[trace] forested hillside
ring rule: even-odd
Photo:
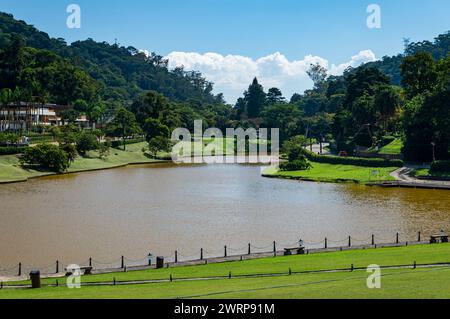
[[[125,48],[115,44],[111,45],[105,42],[99,43],[90,39],[73,43],[72,45],[67,45],[64,39],[55,39],[22,21],[15,20],[12,15],[0,12],[0,50],[10,45],[16,35],[20,35],[26,47],[49,50],[70,61],[72,65],[81,68],[99,83],[101,97],[106,100],[110,99],[133,100],[146,90],[154,90],[177,102],[193,100],[197,103],[222,103],[222,95],[214,96],[212,92],[213,86],[197,72],[186,72],[182,69],[168,70],[167,61],[157,54],[153,53],[149,56],[139,52],[136,48],[130,47]]]

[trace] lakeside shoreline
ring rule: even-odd
[[[20,166],[18,156],[14,155],[10,155],[0,156],[0,170],[3,168],[11,170],[8,172],[4,172],[4,179],[0,173],[0,185],[19,183],[23,183],[33,179],[42,178],[52,176],[63,176],[65,175],[114,169],[134,165],[158,164],[171,162],[167,160],[157,159],[153,159],[146,157],[142,150],[145,143],[128,144],[126,151],[116,149],[112,149],[110,154],[106,159],[92,158],[86,158],[78,157],[67,171],[63,173],[57,173],[49,171],[42,171],[23,168],[25,167]],[[4,163],[1,162],[2,159]]]

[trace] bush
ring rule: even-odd
[[[40,144],[35,147],[27,148],[24,153],[21,157],[21,163],[23,164],[36,165],[43,168],[59,173],[66,171],[69,166],[69,160],[67,154],[61,149],[57,146],[50,144]]]
[[[285,171],[291,171],[308,170],[312,167],[310,163],[304,158],[302,159],[298,159],[280,164],[280,170]]]
[[[79,134],[77,138],[76,145],[77,150],[80,155],[85,156],[87,152],[91,151],[96,150],[99,148],[99,141],[98,143],[97,138],[94,134],[87,132],[83,132]]]
[[[348,157],[330,156],[326,156],[318,155],[303,148],[303,153],[307,159],[313,162],[333,164],[351,165],[367,167],[400,167],[404,166],[404,162],[401,160],[387,160],[379,158],[368,158]]]
[[[9,146],[7,147],[0,147],[0,155],[11,155],[20,154],[24,152],[27,148],[28,147],[19,147]]]
[[[436,161],[431,164],[431,168],[430,171],[433,172],[450,172],[450,161],[438,160],[440,161]]]

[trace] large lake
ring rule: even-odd
[[[85,262],[89,257],[106,263],[117,259],[122,255],[134,260],[144,258],[150,252],[156,255],[168,256],[178,249],[181,259],[191,256],[198,257],[200,248],[205,248],[205,255],[221,255],[224,244],[230,247],[229,253],[245,252],[249,241],[257,247],[269,249],[273,240],[283,245],[293,245],[300,237],[309,243],[320,241],[327,236],[333,244],[351,235],[357,240],[368,240],[373,232],[378,240],[393,241],[398,231],[402,240],[413,240],[420,229],[425,235],[450,226],[450,193],[445,191],[402,189],[386,189],[344,184],[325,184],[262,178],[260,167],[236,165],[180,166],[162,164],[130,167],[104,171],[38,179],[18,184],[0,185],[0,268],[22,262],[26,265],[45,266],[59,259],[63,264]]]

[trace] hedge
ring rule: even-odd
[[[326,156],[318,155],[305,149],[305,155],[307,159],[313,162],[333,164],[351,165],[369,167],[400,167],[404,166],[404,162],[401,160],[387,160],[379,158],[366,158],[352,157]]]
[[[0,155],[11,155],[20,154],[24,152],[27,147],[20,147],[9,146],[5,147],[0,147]]]
[[[440,161],[436,161],[431,164],[431,172],[450,172],[450,161],[438,160]]]

